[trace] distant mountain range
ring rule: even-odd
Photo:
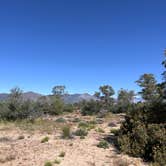
[[[96,100],[96,97],[87,93],[83,93],[85,94],[67,94],[63,96],[63,98],[64,102],[69,104],[70,102],[70,104],[77,103],[83,100],[84,100],[88,101],[92,99],[95,100]],[[37,101],[40,97],[44,96],[44,95],[37,93],[33,92],[29,91],[31,92],[27,92],[23,93],[23,100],[28,100]],[[4,101],[8,99],[9,95],[10,94],[4,93],[0,93],[0,101]]]

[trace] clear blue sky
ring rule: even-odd
[[[14,86],[19,85],[25,92],[30,90],[46,94],[50,93],[53,86],[58,84],[62,84],[66,85],[67,89],[70,93],[82,93],[87,92],[92,93],[97,90],[100,85],[107,84],[111,84],[116,91],[121,88],[138,90],[138,86],[133,82],[138,79],[141,74],[146,73],[154,73],[159,81],[161,80],[160,74],[163,70],[161,64],[163,57],[163,50],[166,46],[166,0],[5,0],[0,2],[0,92],[6,92]]]

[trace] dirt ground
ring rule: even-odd
[[[118,129],[123,118],[123,115],[111,115],[106,118],[102,118],[98,119],[95,117],[82,116],[78,113],[76,114],[69,114],[62,116],[65,121],[63,124],[55,120],[61,117],[47,117],[46,119],[47,123],[43,125],[43,120],[37,124],[29,125],[18,123],[0,123],[0,166],[44,166],[46,162],[50,161],[53,165],[68,166],[132,166],[142,166],[147,165],[138,158],[133,158],[126,155],[120,154],[113,144],[109,144],[109,149],[98,148],[97,145],[103,138],[114,135],[110,131],[113,129]],[[61,137],[62,135],[61,127],[67,124],[71,126],[71,131],[74,132],[78,127],[79,121],[97,121],[97,123],[88,133],[84,140],[77,136],[73,136],[73,138],[69,139],[64,139]],[[47,136],[49,140],[41,144],[41,140]],[[105,131],[103,132],[99,132],[98,129],[99,128]],[[62,152],[66,154],[63,156],[59,156]]]

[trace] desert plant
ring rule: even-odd
[[[77,129],[75,133],[76,136],[87,136],[88,132],[87,133],[86,129],[80,129],[82,128],[78,129]]]
[[[79,123],[78,126],[80,128],[81,128],[85,129],[90,130],[95,128],[95,124],[91,122],[89,122],[83,121]]]
[[[52,163],[48,161],[48,162],[45,163],[44,166],[53,166],[53,164]]]
[[[64,102],[62,100],[59,96],[52,96],[51,101],[50,109],[49,113],[53,115],[59,115],[63,113],[64,106]]]
[[[96,131],[97,132],[101,133],[105,133],[105,131],[101,128],[97,128]]]
[[[99,112],[101,108],[101,106],[100,102],[92,100],[91,101],[85,102],[82,106],[81,111],[82,115],[93,115]]]
[[[71,104],[66,104],[63,109],[64,112],[70,112],[70,113],[74,111],[74,106]]]
[[[106,149],[109,148],[109,145],[107,141],[103,140],[101,140],[97,146],[97,147]]]
[[[45,136],[47,137],[44,137],[41,141],[41,143],[44,143],[49,141],[49,137]]]
[[[62,130],[62,138],[68,139],[71,138],[71,129],[69,125],[67,125],[63,127]]]
[[[146,160],[152,161],[157,164],[163,166],[161,165],[166,165],[166,142],[166,124],[164,119],[166,114],[166,112],[164,115],[164,111],[166,111],[166,105],[163,103],[154,103],[150,104],[138,104],[130,111],[127,114],[124,121],[118,134],[118,142],[120,150],[126,153],[136,157],[141,157],[145,159]]]
[[[54,161],[55,164],[60,164],[61,163],[60,160],[56,159]]]
[[[66,123],[66,120],[64,118],[60,117],[61,118],[56,119],[56,122],[61,123]]]
[[[82,121],[79,119],[81,118],[75,118],[71,121],[75,123]]]
[[[66,152],[65,154],[65,152],[61,152],[59,155],[59,157],[65,157]]]
[[[110,132],[116,136],[118,135],[119,131],[119,129],[111,129]]]

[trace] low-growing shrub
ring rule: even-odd
[[[120,129],[111,129],[110,132],[116,136],[118,136],[119,130]]]
[[[65,119],[61,117],[61,118],[56,119],[56,122],[61,123],[66,123],[66,120]]]
[[[95,128],[95,124],[94,123],[88,122],[82,121],[84,122],[80,122],[78,126],[79,128],[83,128],[89,130],[94,129]]]
[[[62,162],[60,160],[56,159],[54,161],[55,164],[60,164]]]
[[[49,141],[49,137],[45,136],[47,137],[44,137],[41,141],[41,143],[44,143]]]
[[[80,136],[80,139],[85,139],[85,136]]]
[[[81,128],[77,130],[76,129],[75,135],[78,136],[87,136],[88,132],[87,133],[86,129],[81,129]]]
[[[81,120],[80,118],[79,118],[75,118],[71,121],[75,123],[82,121]]]
[[[106,149],[109,148],[109,145],[107,141],[103,140],[101,141],[100,141],[98,145],[97,146],[97,147]]]
[[[96,131],[97,132],[101,133],[105,133],[105,131],[101,128],[97,128]]]
[[[61,152],[59,155],[59,157],[65,157],[66,152],[65,154],[65,152]]]
[[[45,163],[44,166],[53,166],[53,164],[52,163],[48,161],[48,162]]]

